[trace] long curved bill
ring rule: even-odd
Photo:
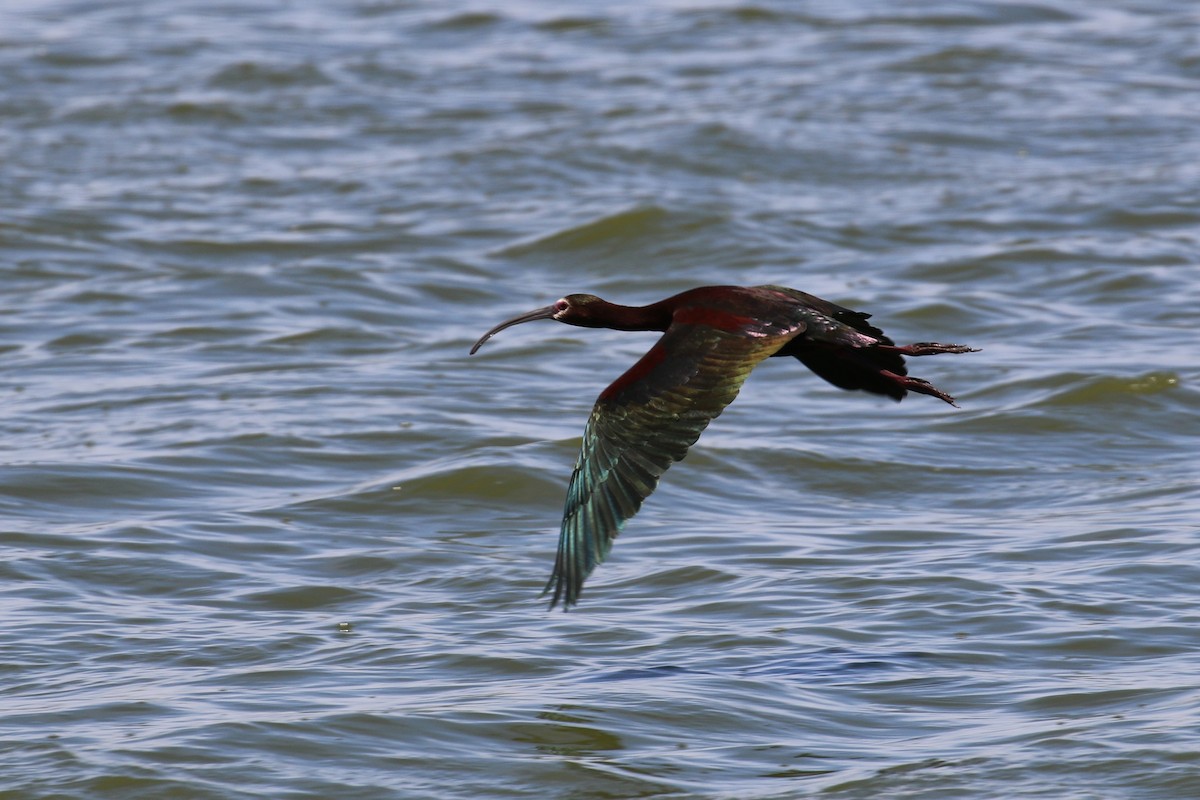
[[[557,305],[550,305],[519,315],[496,326],[483,335],[472,347],[469,354],[475,354],[484,343],[494,335],[506,328],[522,323],[535,320],[552,318],[559,310]]]

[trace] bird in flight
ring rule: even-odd
[[[632,331],[664,331],[657,343],[637,362],[600,394],[584,429],[581,451],[568,486],[554,570],[543,594],[551,594],[550,609],[562,602],[564,610],[577,603],[585,579],[606,557],[627,520],[634,516],[671,464],[681,460],[706,427],[732,402],[752,368],[768,357],[793,356],[825,380],[842,389],[865,391],[901,400],[910,392],[933,396],[955,406],[954,398],[922,379],[909,376],[903,357],[974,352],[973,348],[955,344],[921,343],[899,346],[867,321],[870,316],[791,288],[765,284],[753,287],[713,286],[695,288],[645,306],[622,306],[589,294],[574,294],[499,324],[481,337],[469,351],[473,355],[488,339],[507,327],[534,320],[551,319],[574,326]]]

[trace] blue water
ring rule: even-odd
[[[0,798],[975,798],[1180,798],[1200,796],[1197,486],[1200,119],[1200,14],[1174,2],[506,3],[385,2],[229,4],[25,0],[0,9],[0,548]],[[594,397],[653,343],[656,334],[581,330],[543,321],[504,331],[473,357],[469,346],[494,323],[576,291],[643,304],[696,285],[789,285],[865,311],[897,341],[960,341],[982,352],[913,360],[911,370],[958,397],[961,410],[922,396],[897,403],[832,388],[791,359],[768,360],[633,520],[570,614],[548,613],[538,595],[551,570],[565,487]]]

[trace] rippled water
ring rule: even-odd
[[[1196,307],[1200,297],[1200,12],[1177,1],[444,3],[379,0],[239,4],[22,0],[0,10],[0,421],[4,453],[0,481],[0,797],[579,798],[1180,798],[1200,795],[1197,423]],[[536,323],[505,332],[473,358],[466,349],[491,324],[576,290],[640,304],[698,284],[791,285],[867,311],[898,341],[965,341],[983,352],[916,361],[913,371],[960,397],[961,411],[919,396],[900,404],[831,388],[789,358],[767,362],[630,525],[572,614],[547,614],[538,594],[551,568],[566,481],[591,402],[655,337]]]

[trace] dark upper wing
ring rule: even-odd
[[[867,323],[870,314],[850,309],[797,290],[776,286],[770,288],[793,297],[807,309],[809,315],[806,333],[793,339],[774,355],[794,356],[820,377],[841,389],[862,390],[891,397],[899,402],[906,394],[906,386],[883,373],[906,377],[908,369],[900,354],[872,345],[894,345],[893,341],[880,329]]]
[[[729,331],[700,324],[674,324],[642,359],[601,394],[585,427],[581,451],[568,488],[554,571],[544,593],[553,593],[551,607],[562,601],[566,608],[576,602],[585,579],[606,556],[625,522],[634,515],[671,464],[682,459],[707,425],[735,398],[742,384],[755,365],[778,350],[803,329],[803,323],[790,319],[786,324]]]
[[[803,338],[842,345],[861,347],[873,344],[893,344],[883,331],[867,322],[871,314],[850,309],[801,291],[781,286],[770,285],[758,288],[769,289],[791,297],[802,307],[799,313],[806,322],[807,335]]]

